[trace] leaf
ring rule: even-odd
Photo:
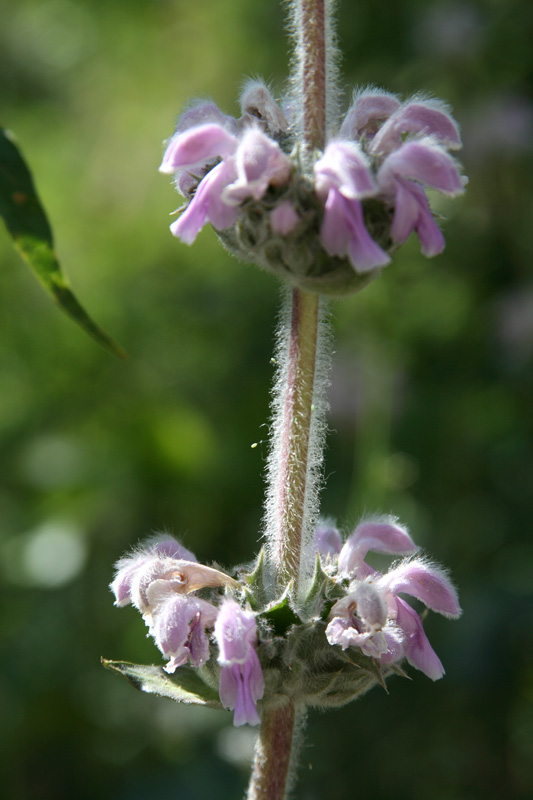
[[[223,708],[217,692],[205,684],[196,671],[187,666],[179,667],[175,673],[169,675],[161,666],[149,665],[139,665],[127,662],[112,661],[102,658],[101,661],[104,667],[123,676],[138,690],[170,698],[183,703],[201,705],[211,708],[219,709]]]
[[[295,625],[300,625],[302,621],[291,606],[290,599],[292,588],[292,580],[286,588],[282,596],[271,603],[256,616],[265,619],[272,625],[274,632],[277,636],[284,636],[289,628]]]
[[[13,239],[16,248],[32,269],[41,283],[61,308],[101,345],[115,355],[125,359],[126,354],[90,317],[75,297],[62,271],[54,251],[53,236],[49,222],[37,194],[31,174],[10,133],[0,127],[0,215]]]

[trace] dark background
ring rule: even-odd
[[[168,234],[169,213],[180,201],[156,167],[179,110],[191,96],[209,96],[233,115],[243,75],[260,74],[282,92],[289,58],[282,11],[273,0],[204,0],[194,3],[177,0],[0,0],[0,122],[16,132],[53,223],[59,255],[81,301],[130,354],[124,364],[106,354],[54,308],[0,230],[0,565],[1,569],[0,740],[2,790],[13,800],[119,800],[237,798],[243,795],[253,730],[232,728],[230,715],[174,705],[168,700],[140,694],[100,667],[99,657],[162,663],[136,611],[115,609],[107,587],[117,557],[153,530],[173,531],[203,561],[230,565],[251,559],[259,544],[274,325],[280,296],[275,279],[228,257],[207,229],[189,249]],[[459,623],[429,616],[426,629],[448,672],[437,684],[411,669],[412,681],[394,679],[342,711],[310,716],[296,797],[383,800],[481,800],[530,797],[533,793],[532,540],[533,179],[532,8],[527,0],[346,2],[339,7],[343,87],[372,83],[407,96],[419,90],[449,100],[462,127],[468,194],[454,202],[436,198],[448,243],[442,256],[426,262],[413,236],[380,278],[361,294],[333,305],[335,351],[323,510],[348,532],[364,511],[394,512],[407,523],[416,541],[453,572],[465,612]]]

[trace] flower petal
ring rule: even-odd
[[[357,572],[359,577],[365,577],[358,574],[368,552],[371,551],[389,554],[401,554],[414,552],[418,549],[406,529],[393,518],[374,521],[370,520],[360,523],[345,543],[339,555],[339,571],[340,575],[352,576]]]
[[[445,239],[435,220],[428,202],[424,189],[411,181],[397,178],[396,183],[395,209],[391,229],[391,237],[397,243],[403,243],[413,231],[416,231],[420,241],[422,253],[427,257],[431,257],[441,253],[445,246]]]
[[[368,161],[360,146],[355,142],[336,140],[329,143],[323,155],[314,165],[316,193],[324,198],[331,187],[335,187],[345,198],[360,199],[375,194],[377,188],[371,173]]]
[[[370,90],[361,93],[356,97],[343,122],[339,134],[340,136],[358,140],[363,136],[373,136],[381,124],[400,108],[400,103],[394,95],[384,92]]]
[[[452,196],[463,193],[464,186],[458,171],[456,163],[448,153],[432,141],[427,140],[407,142],[392,153],[385,159],[378,172],[378,183],[385,188],[392,185],[395,177],[407,178],[415,180],[424,185],[432,187],[445,194]]]
[[[339,531],[331,525],[321,524],[316,527],[314,542],[316,551],[321,555],[325,557],[330,556],[334,556],[340,552],[342,547],[342,540]]]
[[[449,113],[435,103],[427,102],[412,102],[403,106],[395,112],[381,128],[372,141],[371,152],[378,154],[383,154],[400,146],[402,142],[402,135],[408,133],[419,134],[430,136],[440,143],[451,149],[459,149],[462,145],[457,125]]]
[[[167,146],[159,171],[165,174],[172,174],[184,168],[190,168],[196,165],[203,164],[217,157],[225,157],[234,153],[237,147],[238,139],[217,123],[208,123],[203,125],[196,126],[174,135]]]
[[[273,232],[278,235],[285,236],[289,234],[296,228],[300,221],[300,216],[296,211],[293,204],[288,199],[278,204],[270,213],[270,225]]]
[[[405,593],[420,600],[432,610],[450,618],[457,618],[461,613],[457,593],[451,582],[444,571],[436,566],[416,559],[401,564],[387,573],[379,579],[379,585],[394,595]]]
[[[401,598],[397,598],[397,623],[405,635],[403,646],[404,652],[408,662],[417,669],[423,672],[434,681],[440,679],[444,674],[444,669],[440,660],[430,644],[424,631],[419,615],[405,602]]]
[[[235,178],[235,169],[232,161],[223,161],[212,169],[203,179],[198,186],[195,194],[186,209],[170,227],[171,233],[188,245],[192,244],[202,227],[209,221],[219,230],[234,224],[238,214],[237,209],[224,203],[221,196],[223,189]]]

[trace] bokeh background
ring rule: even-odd
[[[275,0],[0,0],[0,123],[14,131],[32,167],[55,231],[58,252],[80,300],[130,354],[123,364],[100,349],[52,305],[0,229],[0,573],[0,746],[2,794],[11,800],[117,800],[241,798],[254,731],[231,727],[231,715],[186,707],[138,692],[99,666],[100,657],[162,663],[136,611],[114,609],[108,588],[113,562],[153,530],[173,531],[202,560],[228,565],[249,560],[259,545],[274,324],[280,297],[276,280],[227,256],[207,229],[189,249],[168,234],[169,212],[179,203],[167,179],[157,173],[164,139],[171,134],[177,113],[191,96],[210,97],[233,114],[243,75],[262,75],[281,93],[288,69],[283,12]],[[532,541],[533,183],[533,8],[527,0],[406,0],[378,5],[368,0],[343,0],[339,11],[343,86],[373,83],[406,96],[419,90],[449,100],[462,126],[468,193],[454,202],[437,199],[437,209],[447,217],[445,254],[427,263],[413,239],[380,278],[360,295],[332,305],[335,347],[323,512],[349,531],[364,511],[394,512],[409,525],[416,541],[452,570],[466,613],[456,624],[430,616],[427,630],[448,671],[437,685],[411,670],[413,681],[396,679],[339,712],[310,716],[296,797],[383,800],[495,800],[533,796],[533,545]]]

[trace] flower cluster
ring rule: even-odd
[[[221,587],[240,588],[231,577],[216,569],[199,564],[194,555],[171,537],[155,538],[138,552],[123,558],[117,564],[115,578],[111,585],[118,607],[132,603],[141,613],[159,649],[168,660],[165,670],[170,674],[186,663],[198,668],[205,665],[211,655],[207,631],[214,631],[219,650],[221,701],[226,708],[234,709],[234,725],[259,723],[256,704],[263,694],[263,675],[254,647],[257,640],[255,620],[253,615],[228,598],[218,607],[193,593],[205,588],[217,589]]]
[[[326,636],[331,645],[338,645],[344,650],[354,646],[383,665],[399,664],[404,658],[414,667],[422,671],[433,680],[439,679],[445,673],[442,664],[427,639],[420,616],[399,594],[406,594],[420,601],[428,608],[450,618],[457,618],[461,612],[456,592],[445,572],[422,557],[412,556],[418,549],[406,529],[392,519],[361,522],[342,547],[339,533],[333,528],[318,528],[316,540],[317,549],[337,580],[348,582],[346,594],[335,602],[329,614]],[[383,575],[364,560],[370,551],[394,555],[409,555]]]
[[[449,151],[461,148],[458,128],[445,105],[437,101],[415,98],[403,103],[385,91],[370,89],[356,95],[336,134],[330,137],[323,152],[306,153],[294,129],[289,106],[283,110],[263,84],[252,80],[241,96],[242,115],[239,120],[224,114],[214,103],[202,102],[184,112],[167,147],[159,171],[175,175],[176,186],[187,201],[170,231],[188,245],[209,221],[227,247],[241,259],[254,262],[307,289],[329,293],[346,293],[362,287],[390,260],[390,252],[415,232],[425,256],[433,256],[442,251],[445,242],[425,195],[428,188],[452,197],[463,192],[465,181]]]
[[[259,724],[258,702],[270,703],[283,695],[298,697],[302,703],[323,708],[346,703],[398,669],[403,659],[435,680],[443,676],[444,668],[425,635],[420,615],[400,595],[407,594],[435,611],[453,619],[461,613],[456,593],[444,570],[415,555],[417,548],[406,529],[390,518],[361,522],[343,545],[339,532],[332,525],[321,525],[316,530],[315,545],[321,563],[306,601],[297,605],[287,590],[280,598],[270,596],[261,555],[252,573],[242,572],[240,582],[216,569],[198,563],[194,555],[170,536],[152,540],[144,547],[119,561],[111,587],[119,607],[132,603],[141,613],[159,649],[167,660],[165,671],[171,674],[186,664],[198,669],[204,684],[217,687],[222,707],[234,710],[234,725]],[[369,551],[406,557],[384,574],[372,567],[366,559]]]

